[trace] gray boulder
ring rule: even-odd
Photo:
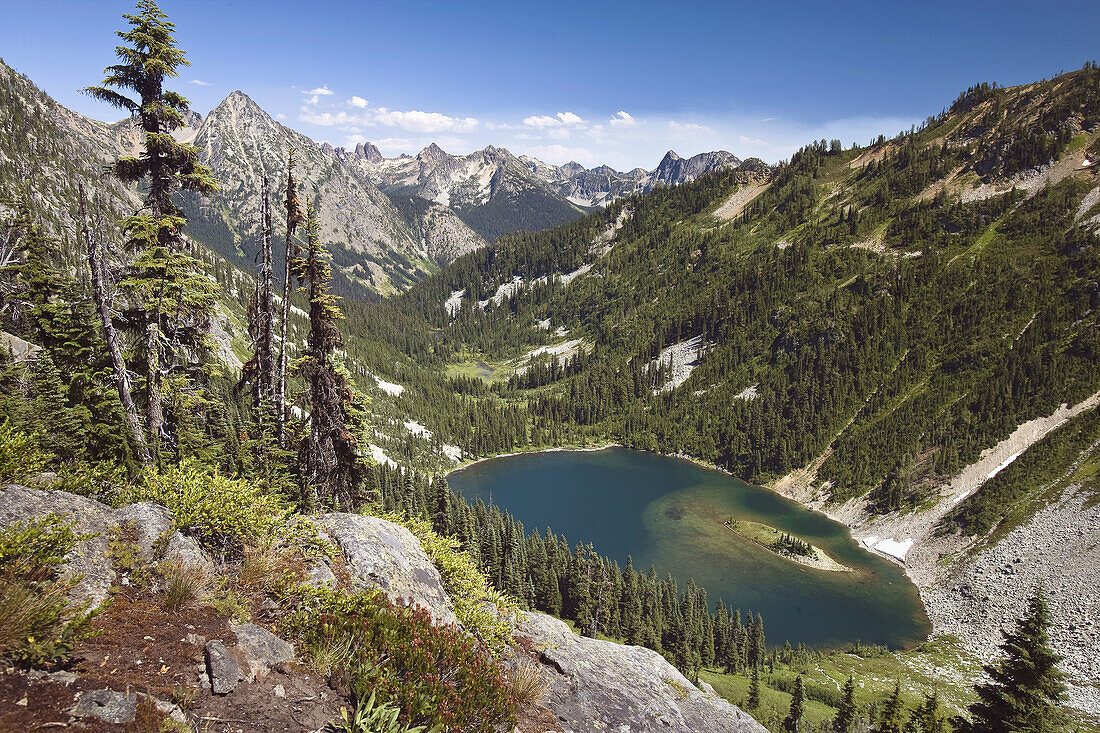
[[[275,666],[293,661],[295,657],[294,648],[292,644],[282,639],[263,627],[249,623],[230,625],[238,640],[238,646],[249,664],[250,680],[264,677]]]
[[[630,733],[681,731],[685,733],[766,733],[766,729],[737,707],[720,698],[700,691],[658,653],[648,649],[578,636],[564,622],[543,614],[526,612],[517,624],[516,634],[529,637],[541,654],[540,659],[550,683],[546,703],[567,732],[597,729]]]
[[[205,646],[205,660],[212,691],[216,695],[226,695],[232,692],[243,678],[242,670],[221,640],[210,640]]]
[[[67,556],[63,572],[67,576],[81,578],[69,596],[74,606],[89,602],[94,609],[106,600],[116,575],[108,551],[108,545],[113,533],[128,525],[136,531],[135,544],[140,555],[148,562],[164,559],[173,559],[211,571],[215,568],[209,557],[194,540],[176,531],[170,537],[165,552],[160,539],[172,528],[172,514],[166,507],[149,503],[138,503],[115,509],[97,501],[66,492],[45,490],[14,485],[0,489],[0,527],[43,518],[54,513],[64,521],[73,522],[73,532],[90,537],[79,542]]]
[[[115,576],[111,562],[107,557],[109,532],[119,526],[113,509],[93,500],[60,491],[47,491],[10,484],[0,492],[0,526],[40,519],[50,514],[57,514],[64,520],[74,522],[74,532],[93,535],[78,543],[68,555],[63,572],[68,577],[81,577],[70,595],[71,600],[76,606],[87,602],[96,608],[105,601]]]
[[[379,518],[331,512],[318,518],[318,523],[328,537],[334,541],[343,553],[354,584],[361,589],[379,588],[396,603],[409,599],[428,610],[438,624],[457,624],[452,602],[443,587],[441,576],[413,534],[406,529]]]
[[[132,722],[136,716],[137,694],[118,692],[108,689],[101,689],[82,693],[71,712],[74,717],[94,717],[111,724],[126,724]]]

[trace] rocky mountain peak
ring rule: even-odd
[[[450,157],[443,149],[433,142],[422,150],[416,157],[422,162],[436,165]]]
[[[356,144],[354,154],[356,158],[363,159],[370,163],[375,164],[382,162],[383,157],[378,148],[369,142]]]

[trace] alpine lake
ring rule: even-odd
[[[594,451],[547,451],[491,459],[454,471],[446,477],[451,487],[472,502],[478,499],[494,504],[522,521],[527,531],[550,529],[570,543],[592,543],[596,551],[625,565],[629,555],[636,570],[645,573],[653,565],[661,578],[670,573],[683,590],[690,577],[707,590],[710,608],[720,599],[743,612],[762,613],[769,647],[787,641],[819,648],[843,648],[855,642],[886,645],[893,649],[909,648],[925,640],[931,628],[916,588],[897,564],[860,548],[844,526],[775,493],[681,459],[619,448]],[[726,521],[762,523],[811,543],[851,571],[820,570],[796,563],[730,530]]]

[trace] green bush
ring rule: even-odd
[[[195,537],[206,546],[223,554],[239,555],[245,540],[270,536],[284,524],[293,510],[284,498],[264,492],[261,487],[246,480],[225,478],[188,458],[178,465],[163,469],[149,468],[135,487],[129,498],[134,501],[148,501],[163,504],[173,512],[177,526]]]
[[[365,703],[373,694],[379,702],[396,706],[402,711],[400,719],[408,725],[438,725],[447,730],[490,733],[499,725],[514,725],[516,702],[509,685],[490,655],[479,648],[478,642],[449,627],[434,627],[430,613],[423,608],[394,606],[379,592],[346,596],[327,591],[312,591],[303,599],[303,606],[287,623],[306,648],[323,648],[338,640],[351,640],[349,657],[342,662],[344,674],[355,699]]]
[[[93,614],[85,607],[69,608],[68,595],[77,579],[59,577],[64,557],[83,537],[73,533],[71,524],[63,524],[55,515],[25,523],[16,523],[0,530],[0,658],[34,664],[49,662],[67,658],[77,640],[88,637],[87,624]]]
[[[42,472],[52,456],[40,448],[40,435],[27,433],[14,428],[9,420],[5,420],[0,426],[0,485],[18,481]]]
[[[341,709],[342,724],[333,726],[336,730],[345,733],[421,733],[425,730],[425,726],[410,726],[399,721],[400,709],[386,703],[377,703],[373,692],[368,700],[357,705],[354,714],[350,715],[346,709]],[[437,725],[428,733],[437,733],[440,729]]]
[[[445,589],[455,606],[456,616],[465,628],[477,634],[493,652],[501,651],[511,638],[510,625],[504,617],[507,613],[516,611],[516,603],[493,588],[467,552],[459,549],[459,540],[437,534],[428,521],[391,513],[380,518],[408,528],[420,542],[425,552],[440,572]],[[496,613],[486,604],[491,604],[497,608]]]
[[[99,461],[97,462],[81,462],[74,464],[64,463],[57,472],[57,479],[50,488],[80,495],[113,506],[119,506],[130,493],[126,469],[111,461]]]

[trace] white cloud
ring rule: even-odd
[[[212,83],[198,79],[194,79],[189,82],[193,84],[204,87],[212,86]]]
[[[368,101],[358,96],[352,96],[347,102],[352,106],[358,108],[366,108],[368,105]]]
[[[407,111],[389,110],[383,107],[374,111],[373,118],[374,122],[387,126],[398,127],[413,132],[430,133],[448,131],[457,133],[472,132],[478,128],[479,122],[476,118],[455,118],[436,112],[425,112],[417,110]]]
[[[362,125],[371,124],[364,117],[354,114],[350,114],[344,111],[332,112],[320,112],[307,106],[302,107],[298,119],[303,122],[326,127],[339,126]]]
[[[547,136],[555,140],[564,140],[569,139],[571,134],[568,129],[560,128],[552,129],[547,131]]]
[[[540,129],[560,126],[563,123],[558,119],[545,115],[531,116],[523,119],[523,124],[526,126]]]
[[[284,120],[286,119],[286,115],[282,113],[276,113],[276,118],[280,120]]]
[[[327,96],[335,94],[333,91],[328,89],[326,84],[321,87],[310,90],[304,92],[304,94],[311,95],[316,95]]]
[[[768,142],[764,140],[751,138],[742,134],[739,138],[739,142],[743,144],[755,145],[764,146],[770,146]]]
[[[633,127],[639,124],[635,118],[626,112],[621,110],[611,118],[610,123],[613,127]]]
[[[556,116],[542,115],[531,116],[524,118],[523,123],[526,126],[540,129],[551,128],[555,128],[563,126],[575,126],[583,123],[584,121],[581,117],[571,112],[557,112]]]

